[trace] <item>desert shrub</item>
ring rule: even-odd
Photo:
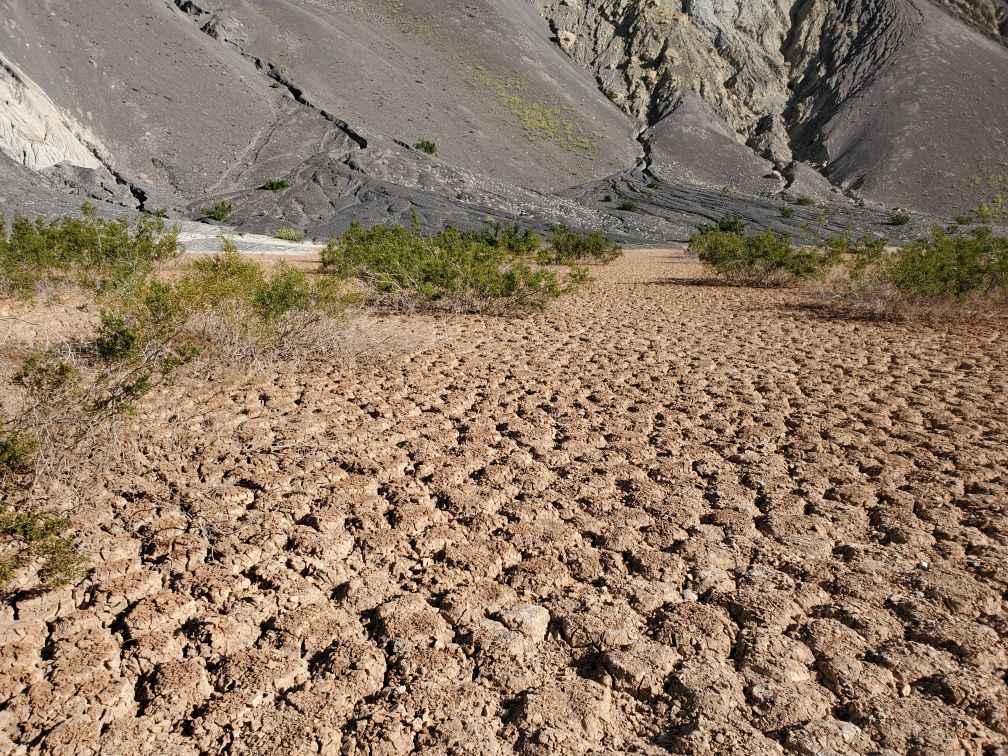
[[[795,201],[797,205],[805,207],[810,207],[815,205],[815,201],[810,197],[806,195],[799,195]]]
[[[690,240],[689,251],[697,255],[701,262],[719,277],[732,284],[755,286],[784,286],[803,280],[822,276],[835,262],[835,255],[819,250],[795,248],[785,236],[768,231],[752,236],[708,228],[697,232]]]
[[[547,264],[568,264],[575,263],[582,264],[587,262],[608,263],[620,257],[623,252],[622,246],[606,237],[602,231],[597,229],[585,233],[577,232],[562,224],[555,224],[551,229],[548,248],[542,251],[539,256],[540,262]]]
[[[637,201],[630,199],[626,199],[621,202],[619,208],[624,211],[631,212],[637,212],[639,209],[639,204]]]
[[[972,224],[974,221],[973,216],[966,214],[962,215],[958,215],[953,219],[956,224],[963,226]]]
[[[0,512],[0,543],[3,553],[0,557],[0,589],[4,588],[18,572],[34,565],[39,582],[48,587],[57,587],[77,581],[86,574],[89,562],[87,557],[78,553],[71,521],[65,518],[35,512],[23,507],[4,507]]]
[[[983,202],[975,209],[974,214],[978,221],[985,223],[998,220],[1002,221],[1008,218],[1008,196],[1002,193],[998,193],[987,201]]]
[[[508,251],[517,255],[526,255],[538,252],[542,246],[542,238],[530,228],[523,228],[520,224],[513,222],[498,222],[489,218],[486,222],[488,226],[479,233],[480,240],[485,243]]]
[[[895,318],[918,306],[931,307],[956,306],[968,303],[993,302],[1003,304],[1008,298],[1008,239],[994,236],[987,228],[976,229],[970,236],[951,235],[936,227],[929,239],[920,239],[897,249],[891,249],[882,244],[876,244],[857,251],[848,267],[848,278],[841,290],[842,299],[861,312],[877,317]]]
[[[782,205],[779,210],[782,218],[786,219],[790,219],[794,217],[795,212],[791,207],[786,205]]]
[[[230,216],[232,211],[232,207],[231,203],[221,201],[211,208],[203,208],[202,212],[205,218],[221,222],[226,221]]]
[[[512,304],[524,307],[543,307],[550,301],[573,289],[575,283],[572,279],[562,282],[556,272],[535,267],[525,255],[515,253],[495,240],[491,243],[478,232],[463,233],[455,229],[448,229],[433,236],[423,236],[419,232],[399,226],[366,228],[355,222],[341,238],[331,241],[322,254],[322,270],[341,279],[354,279],[364,286],[365,294],[372,302],[388,305],[406,305],[464,310],[482,309],[491,304],[496,306]]]
[[[437,152],[437,147],[435,143],[429,140],[424,139],[415,143],[414,148],[429,155],[435,155]]]
[[[890,225],[897,226],[907,225],[911,221],[911,216],[907,212],[900,210],[894,210],[889,215],[888,221]]]
[[[112,221],[100,218],[90,206],[84,204],[81,218],[66,218],[49,224],[40,218],[33,222],[20,215],[15,216],[8,236],[5,226],[0,220],[0,292],[28,297],[36,293],[42,284],[68,282],[96,291],[120,285],[131,278],[148,274],[156,263],[172,258],[177,254],[177,228],[169,229],[162,219],[143,214],[132,224],[125,218]]]
[[[283,227],[277,230],[276,237],[279,239],[294,242],[302,241],[305,237],[305,233],[303,230],[287,227]]]
[[[265,182],[260,188],[263,190],[278,192],[288,188],[289,186],[288,181],[280,179],[282,180],[270,180]]]
[[[152,219],[141,219],[134,228],[123,222],[104,222],[85,215],[83,221],[66,220],[50,225],[19,220],[13,236],[22,250],[30,240],[37,269],[48,275],[93,261],[101,274],[117,283],[93,293],[102,311],[93,337],[29,352],[4,389],[4,412],[0,421],[0,584],[31,567],[45,586],[76,580],[86,568],[86,559],[76,551],[69,521],[36,511],[32,505],[37,487],[49,488],[86,464],[100,465],[109,451],[116,421],[158,383],[176,379],[180,369],[198,360],[208,370],[235,363],[247,372],[260,362],[299,359],[343,347],[343,319],[355,300],[340,281],[328,276],[313,276],[282,263],[269,270],[241,256],[228,241],[224,253],[182,265],[163,281],[154,275],[153,262],[175,253],[175,236]],[[6,262],[10,238],[0,233]]]
[[[744,235],[747,225],[746,219],[736,214],[726,214],[715,224],[702,224],[697,227],[697,234],[702,235],[717,231],[730,234]]]
[[[292,356],[292,350],[306,345],[320,327],[333,333],[353,302],[343,285],[330,277],[310,275],[282,262],[270,271],[240,254],[228,240],[223,253],[193,261],[177,278],[169,282],[150,279],[135,287],[104,314],[96,343],[98,354],[107,361],[142,360],[148,380],[172,372],[201,351],[216,361],[228,361]]]
[[[36,454],[38,449],[38,442],[16,427],[0,432],[0,482],[5,481],[9,478],[28,474],[32,471]],[[2,483],[0,483],[0,490],[2,490]]]

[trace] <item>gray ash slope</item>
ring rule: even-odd
[[[799,235],[806,226],[894,232],[883,224],[892,205],[917,211],[903,234],[923,232],[934,218],[958,214],[1008,188],[1008,10],[1002,0],[842,0],[757,0],[746,2],[639,0],[131,0],[93,4],[70,0],[0,0],[0,209],[50,215],[65,213],[87,198],[106,212],[166,209],[171,217],[198,218],[203,208],[225,201],[234,209],[228,224],[256,233],[293,225],[323,239],[356,220],[372,223],[418,219],[427,227],[479,225],[487,215],[542,227],[552,222],[603,227],[624,241],[655,244],[682,240],[697,222],[736,211],[761,226]],[[801,193],[815,197],[818,205],[781,219],[778,206]],[[436,157],[409,147],[423,138],[437,143]],[[258,188],[271,179],[288,183],[279,193]],[[638,211],[619,209],[628,198],[637,203]]]

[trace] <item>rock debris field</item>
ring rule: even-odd
[[[93,555],[94,573],[76,588],[18,599],[0,616],[0,750],[6,753],[465,754],[711,753],[768,754],[998,754],[1008,752],[1008,401],[1008,344],[1000,322],[893,325],[828,318],[802,307],[809,295],[704,285],[699,267],[676,252],[635,252],[602,270],[587,291],[527,318],[404,315],[372,318],[365,327],[399,335],[370,357],[241,383],[159,390],[121,430],[122,459],[90,482],[80,520],[82,547]]]

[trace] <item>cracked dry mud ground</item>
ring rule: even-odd
[[[102,753],[607,753],[994,754],[1008,749],[1008,576],[1006,342],[1000,324],[886,325],[823,319],[797,307],[803,295],[696,285],[699,268],[674,253],[633,253],[601,272],[588,291],[529,319],[403,316],[390,324],[416,341],[358,366],[324,366],[234,390],[166,393],[149,404],[123,439],[127,469],[111,469],[92,485],[84,542],[96,557],[94,577],[71,591],[21,600],[3,616],[1,731],[11,752]]]

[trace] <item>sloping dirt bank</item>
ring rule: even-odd
[[[62,753],[538,753],[994,753],[1008,747],[1008,608],[1008,403],[1008,344],[999,325],[897,326],[822,319],[799,307],[802,295],[700,285],[698,268],[674,253],[632,253],[602,272],[587,292],[528,319],[402,316],[374,324],[385,333],[406,334],[377,358],[232,388],[220,383],[154,396],[122,435],[122,457],[86,490],[89,506],[78,514],[96,568],[91,580],[63,593],[18,599],[0,618],[0,751]]]

